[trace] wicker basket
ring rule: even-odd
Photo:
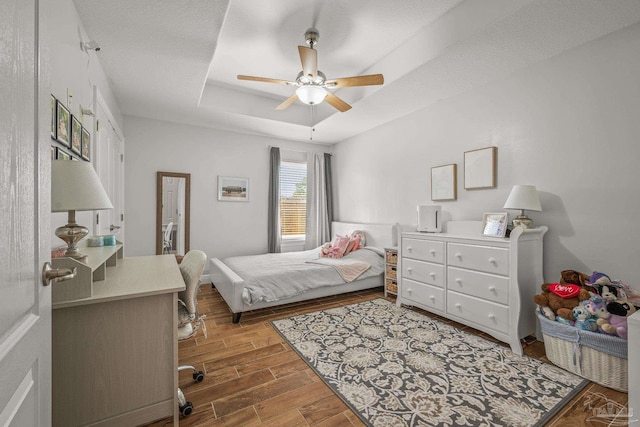
[[[386,279],[386,287],[387,291],[392,293],[397,294],[398,290],[396,281],[391,279]]]
[[[397,264],[397,256],[398,258],[397,252],[393,252],[389,250],[387,250],[386,253],[386,262],[390,264]]]
[[[594,382],[619,391],[628,392],[627,340],[614,336],[583,330],[551,320],[537,312],[544,340],[546,355],[551,362],[560,367]]]
[[[392,279],[396,279],[397,277],[397,268],[396,266],[386,265],[386,277]]]

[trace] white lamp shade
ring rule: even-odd
[[[72,210],[79,211],[112,209],[113,207],[102,185],[98,176],[90,162],[66,160],[52,160],[52,167],[51,198],[51,212],[64,212]]]
[[[537,211],[542,211],[536,187],[532,185],[514,185],[509,196],[504,205],[503,209],[513,209]]]
[[[302,103],[312,105],[322,103],[327,94],[326,89],[320,86],[314,85],[304,85],[306,86],[301,86],[296,90],[296,94]]]

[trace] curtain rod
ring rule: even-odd
[[[284,148],[273,146],[269,145],[271,146],[268,146],[269,149],[274,148],[278,148],[282,150],[295,152],[306,153],[315,152],[313,151],[309,151],[292,149]],[[333,154],[332,152],[328,152],[328,153],[325,152],[324,154],[328,154],[332,156]]]

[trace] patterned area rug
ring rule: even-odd
[[[589,382],[547,363],[513,353],[507,348],[382,299],[370,301],[273,321],[273,325],[306,362],[368,426],[541,426]]]

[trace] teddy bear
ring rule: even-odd
[[[607,322],[605,319],[598,320],[598,325],[602,331],[609,334],[618,336],[625,339],[627,338],[627,317],[636,312],[638,308],[633,304],[625,300],[621,300],[607,303],[607,311],[611,314]]]
[[[575,320],[574,326],[582,330],[590,331],[595,332],[598,328],[598,324],[597,326],[596,320],[591,314],[587,308],[582,303],[572,309]]]
[[[574,319],[572,310],[582,301],[587,300],[591,297],[593,291],[592,287],[585,285],[586,281],[589,277],[583,273],[578,272],[574,270],[564,270],[561,274],[561,278],[559,283],[546,283],[541,285],[542,294],[534,295],[534,301],[540,308],[542,313],[551,320],[556,320],[556,315],[570,321]]]

